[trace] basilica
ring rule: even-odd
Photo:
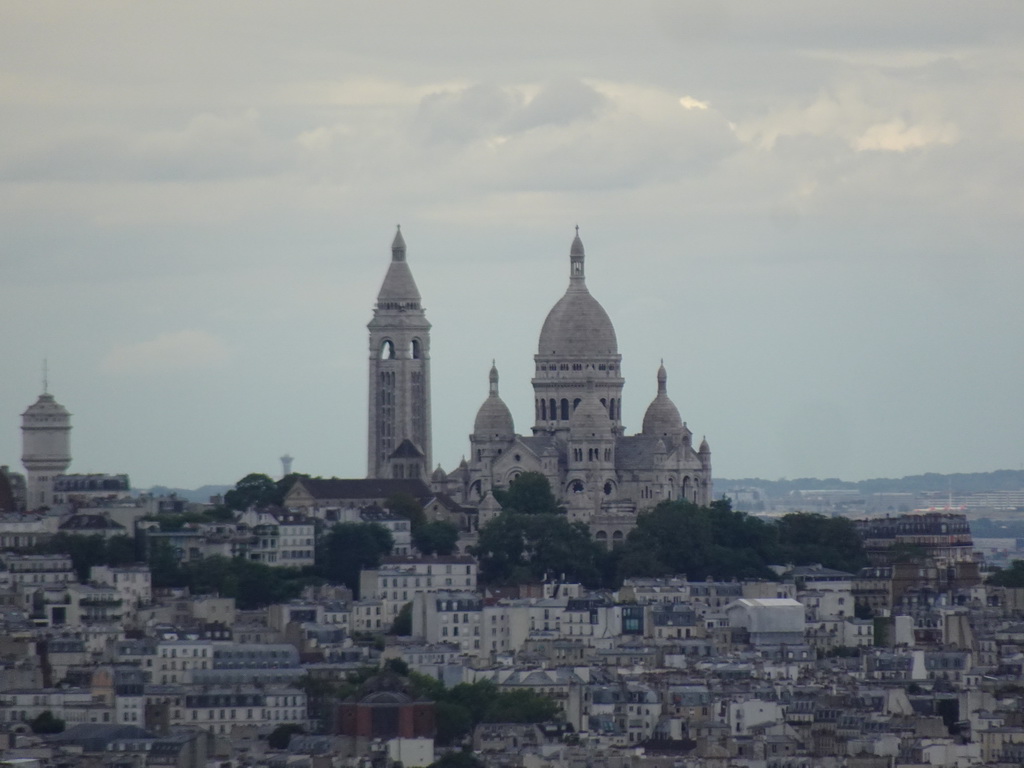
[[[491,365],[488,395],[476,414],[468,457],[449,473],[439,466],[428,477],[432,492],[478,511],[481,525],[501,510],[490,491],[508,486],[523,471],[544,474],[572,520],[585,522],[599,541],[617,542],[632,528],[637,514],[664,500],[684,499],[706,506],[712,499],[711,452],[705,439],[694,449],[691,432],[668,393],[664,364],[656,372],[656,395],[646,410],[640,434],[626,435],[621,420],[624,381],[615,330],[607,313],[585,286],[585,249],[577,231],[569,252],[569,280],[566,292],[550,310],[541,328],[533,378],[534,422],[528,434],[517,434],[510,410],[500,396],[498,370]],[[368,463],[370,478],[427,479],[431,464],[429,360],[429,323],[406,258],[406,246],[400,228],[392,245],[392,259],[368,327],[370,333]]]

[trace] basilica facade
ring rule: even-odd
[[[428,478],[432,490],[464,506],[478,509],[480,525],[501,510],[490,491],[508,486],[521,472],[539,472],[545,476],[571,519],[587,523],[597,539],[613,543],[627,534],[640,512],[664,500],[685,499],[704,506],[712,500],[711,452],[706,439],[694,448],[693,435],[668,394],[666,370],[663,365],[656,371],[656,395],[645,412],[641,432],[627,436],[621,421],[624,381],[615,330],[607,313],[585,286],[585,249],[577,231],[569,253],[569,283],[565,293],[549,312],[541,328],[533,378],[534,420],[528,435],[517,433],[510,410],[500,396],[498,370],[491,365],[488,395],[476,414],[468,456],[450,473],[438,466]],[[429,328],[405,255],[405,243],[399,230],[392,248],[392,261],[370,324],[370,374],[369,463],[371,477],[423,477],[430,464],[429,411]]]

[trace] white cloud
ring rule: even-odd
[[[853,147],[859,151],[891,151],[902,152],[937,144],[954,144],[960,136],[956,126],[950,123],[907,125],[904,120],[898,118],[885,122],[872,125],[858,138],[853,143]]]
[[[117,345],[102,360],[100,366],[104,372],[117,374],[147,374],[199,370],[222,364],[229,351],[223,341],[214,335],[202,330],[184,330],[162,334],[145,341]]]
[[[690,96],[684,96],[679,99],[680,105],[689,110],[695,109],[702,110],[707,110],[709,106],[708,102],[698,100]]]

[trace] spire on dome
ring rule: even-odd
[[[494,358],[492,360],[492,367],[489,374],[489,394],[492,396],[498,396],[498,385],[499,377]]]
[[[397,227],[395,236],[392,245],[392,253],[393,261],[405,261],[406,251],[406,245],[401,232],[400,223]]]
[[[570,273],[571,280],[584,280],[584,265],[585,253],[583,244],[579,235],[579,226],[576,224],[576,234],[571,246],[570,255],[571,268]]]
[[[657,373],[657,390],[658,394],[667,394],[667,372],[664,366],[663,358]]]

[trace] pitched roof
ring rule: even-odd
[[[419,499],[429,498],[432,494],[429,488],[421,479],[383,479],[379,478],[357,479],[333,479],[301,479],[296,482],[296,486],[301,485],[314,499],[378,499],[385,500],[399,493],[407,494]]]
[[[424,458],[424,453],[410,440],[405,437],[389,458],[401,458],[405,459],[409,458],[416,459]]]

